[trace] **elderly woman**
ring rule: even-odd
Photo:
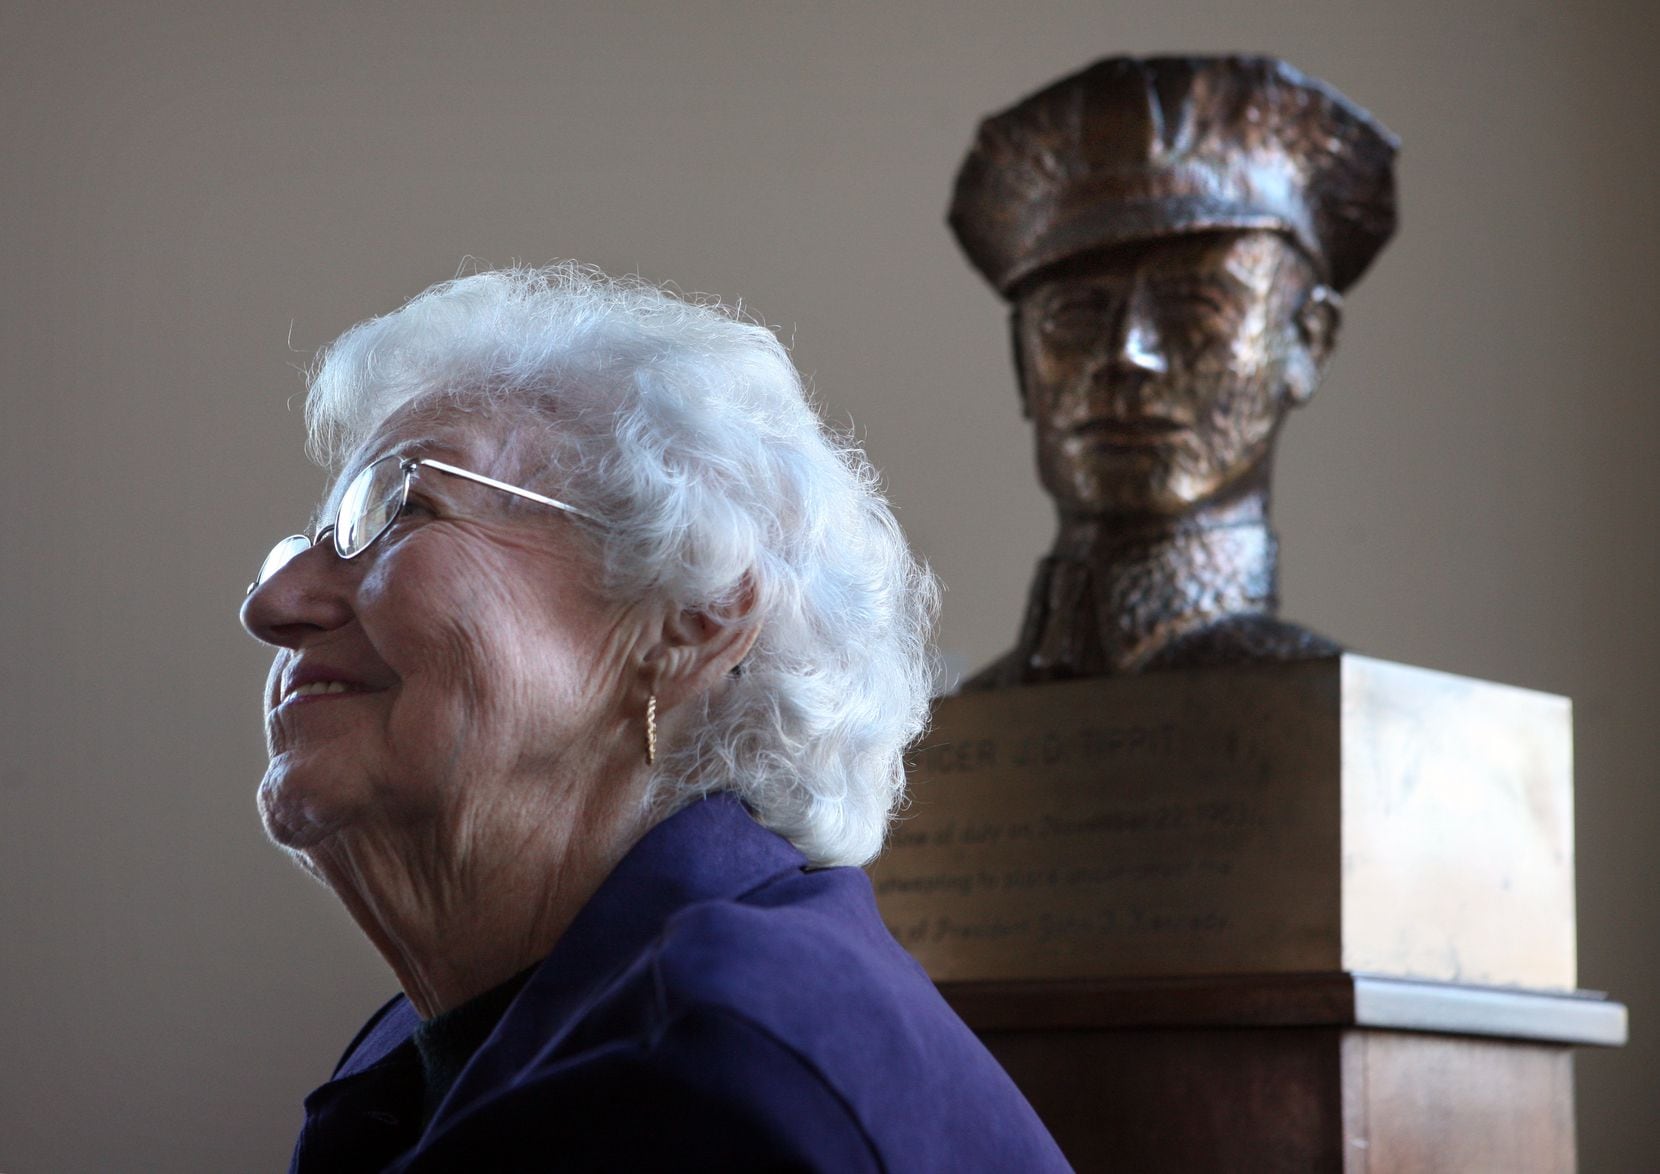
[[[931,677],[927,640],[936,588],[913,559],[861,453],[824,433],[773,334],[725,311],[571,265],[484,273],[434,287],[394,313],[353,328],[319,358],[306,407],[314,454],[340,471],[313,536],[283,539],[263,564],[242,610],[248,631],[277,649],[266,691],[269,766],[258,795],[268,834],[337,895],[390,965],[404,991],[373,1016],[307,1104],[294,1170],[740,1169],[1039,1170],[1065,1165],[1021,1095],[882,926],[860,865],[877,853],[903,784],[900,754],[922,725]]]

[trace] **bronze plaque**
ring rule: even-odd
[[[1446,980],[1568,989],[1574,985],[1570,713],[1565,699],[1345,654],[1328,659],[1107,678],[967,694],[938,702],[933,729],[912,758],[912,798],[872,874],[885,921],[937,981],[957,981],[1350,970]]]

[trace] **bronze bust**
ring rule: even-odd
[[[1250,660],[1290,659],[1334,654],[1338,644],[1277,617],[1277,546],[1268,518],[1273,447],[1286,411],[1312,398],[1335,344],[1342,298],[1394,231],[1393,135],[1337,92],[1274,59],[1161,57],[1104,59],[985,120],[957,178],[949,222],[970,260],[1008,302],[1023,411],[1034,423],[1040,479],[1056,503],[1060,526],[1052,553],[1039,564],[1018,645],[965,684],[977,688]]]

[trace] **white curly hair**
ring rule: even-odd
[[[335,468],[396,409],[427,396],[513,405],[538,420],[536,476],[551,493],[601,520],[598,542],[608,587],[628,599],[657,594],[683,607],[718,612],[749,590],[754,601],[742,622],[760,626],[756,642],[729,687],[706,698],[693,734],[658,757],[646,799],[665,814],[708,792],[734,791],[763,824],[787,837],[816,865],[861,864],[877,855],[904,788],[902,754],[923,727],[936,674],[931,638],[939,591],[933,575],[913,557],[866,457],[850,438],[827,429],[815,413],[785,349],[769,329],[714,301],[689,299],[635,279],[613,279],[589,266],[565,264],[484,271],[433,286],[391,314],[359,323],[324,350],[312,366],[306,409],[313,458]]]

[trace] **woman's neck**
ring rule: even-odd
[[[499,985],[547,955],[594,892],[650,825],[636,787],[627,787],[627,800],[613,799],[573,811],[570,804],[543,803],[537,812],[472,811],[421,826],[348,828],[307,851],[304,864],[336,894],[391,967],[410,1002],[423,1018],[431,1018]],[[491,825],[510,819],[511,829]]]

